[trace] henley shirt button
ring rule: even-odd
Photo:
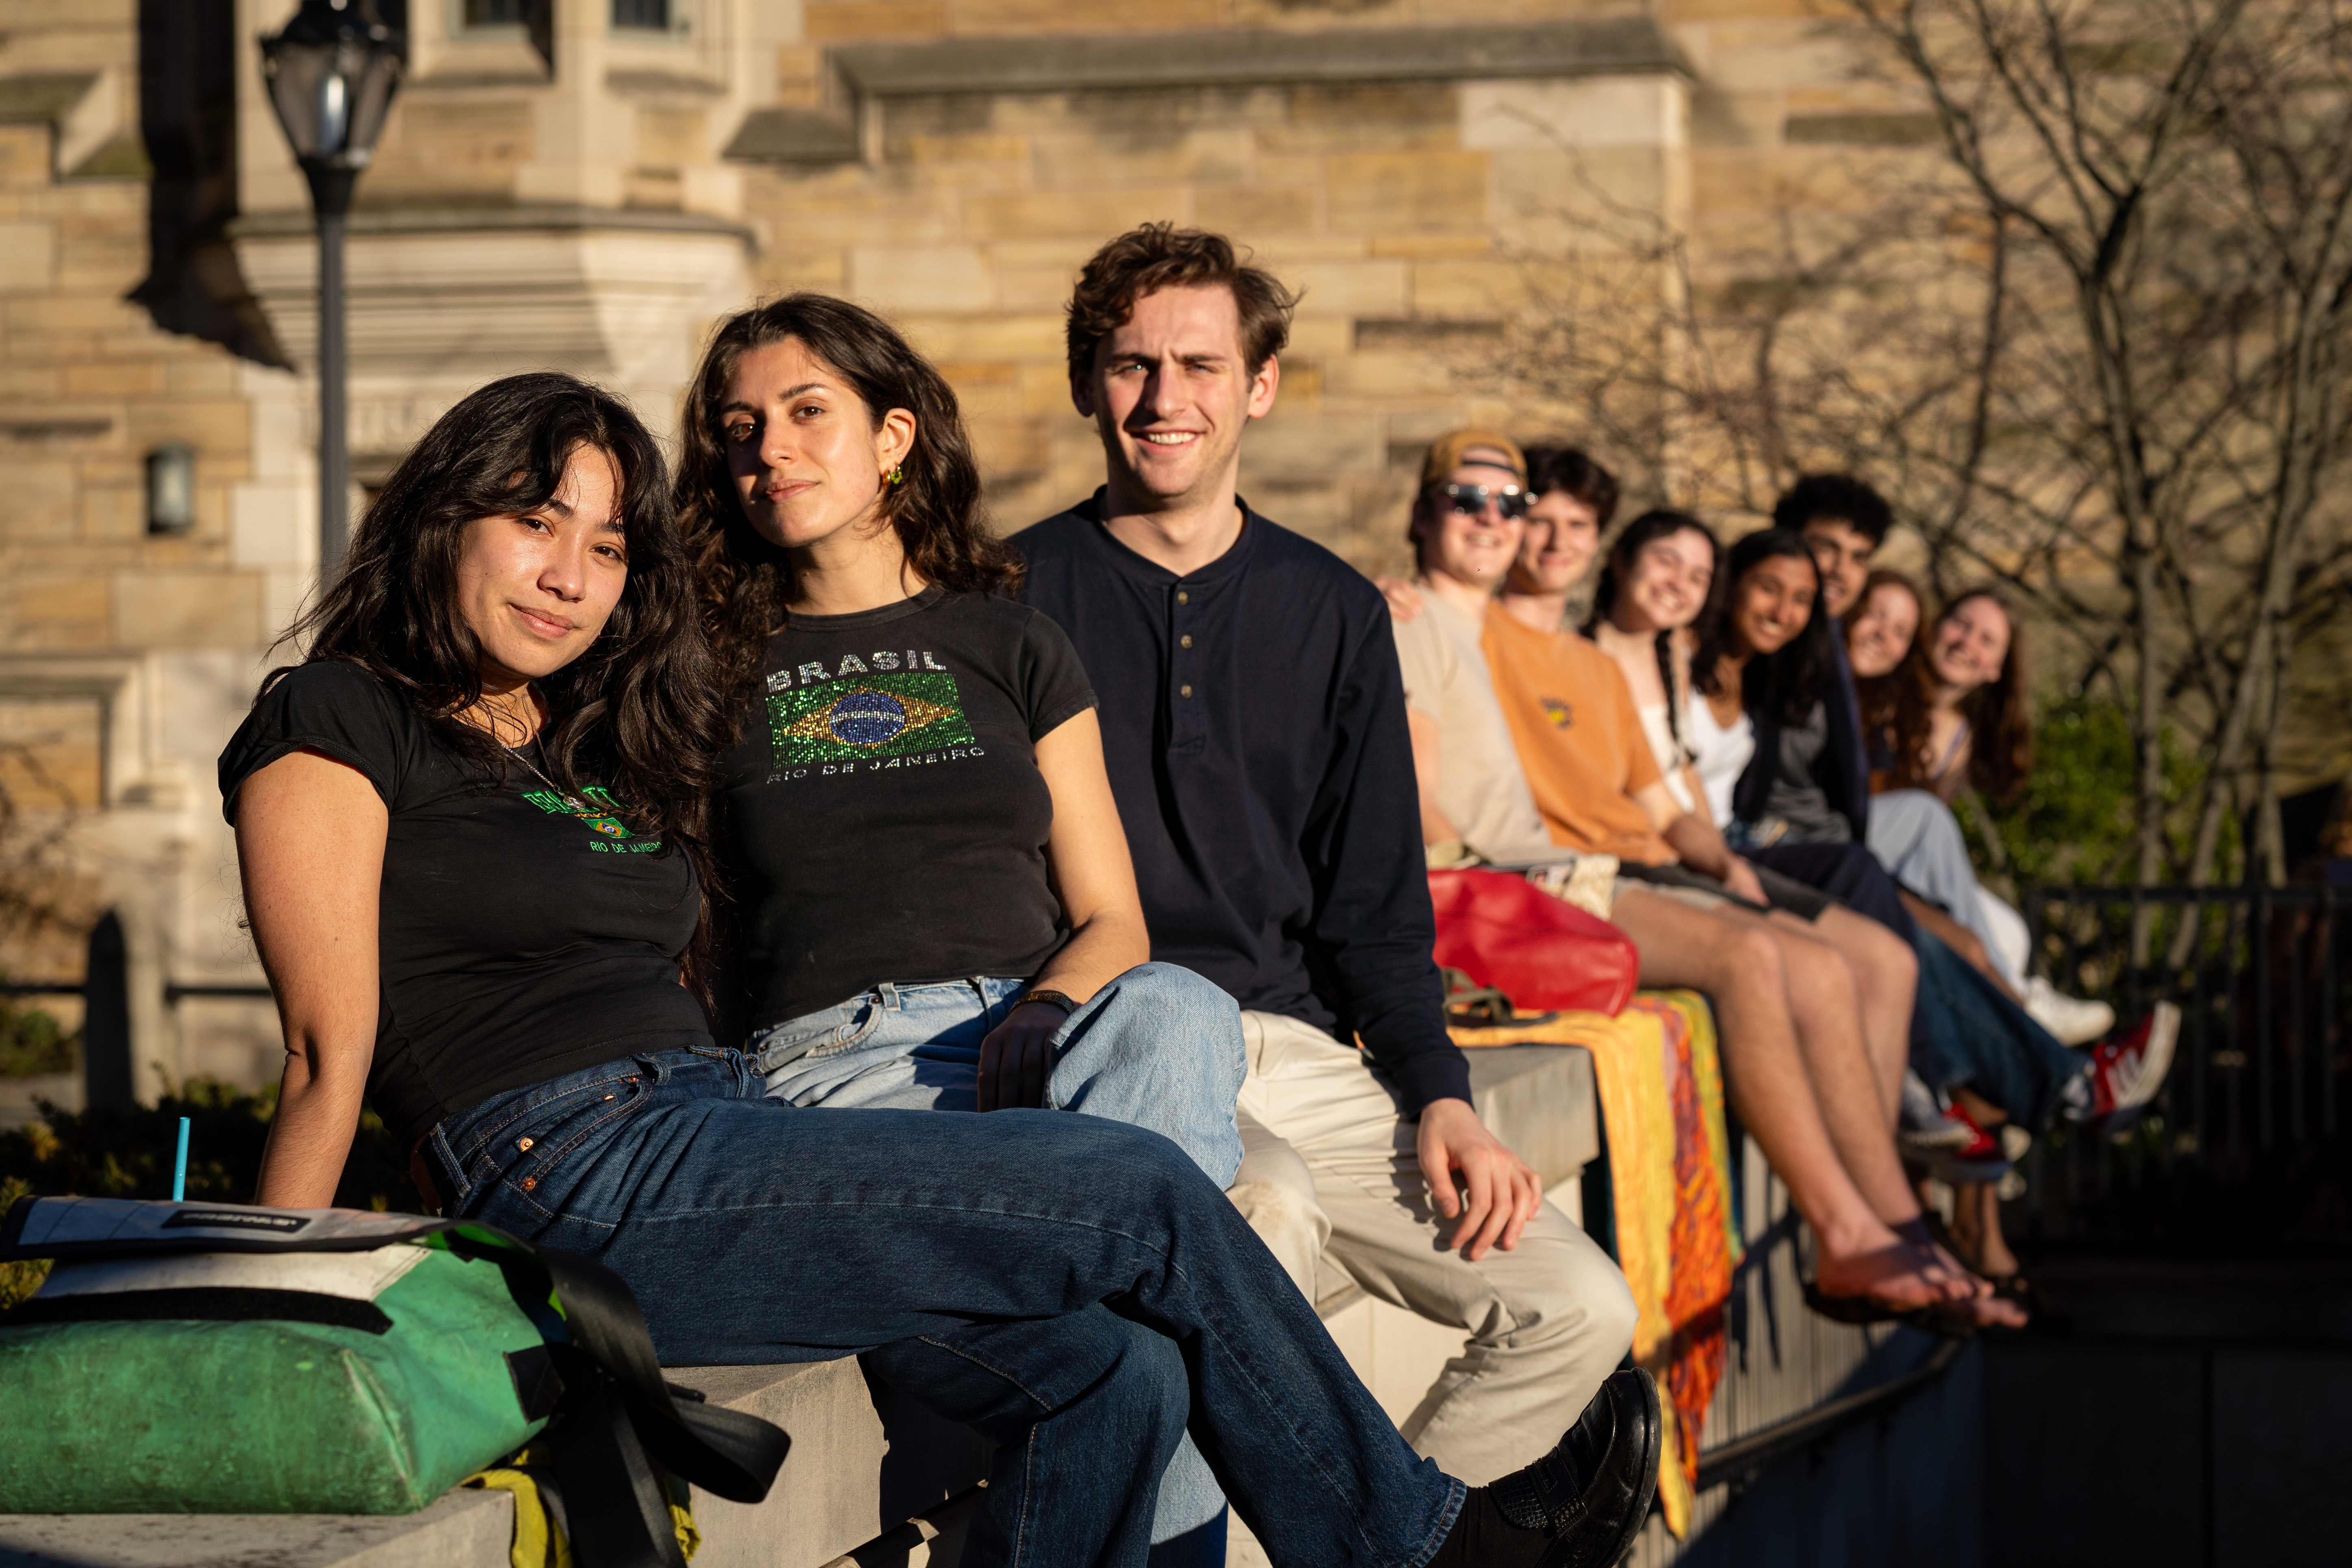
[[[1180,696],[1188,699],[1192,697],[1193,689],[1191,685],[1187,684],[1180,687]]]
[[[1189,603],[1189,595],[1187,592],[1179,589],[1175,596],[1178,604],[1182,605]]]
[[[1180,639],[1181,646],[1184,648],[1189,649],[1193,646],[1193,640],[1190,635],[1184,635]]]

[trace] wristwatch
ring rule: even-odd
[[[1015,1005],[1034,1001],[1061,1008],[1066,1016],[1074,1015],[1082,1005],[1058,990],[1047,989],[1032,989],[1019,997]]]

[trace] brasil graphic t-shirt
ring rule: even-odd
[[[795,616],[771,641],[722,783],[727,814],[721,842],[744,929],[743,974],[754,1028],[838,1004],[884,981],[918,984],[974,976],[1030,977],[1066,936],[1045,859],[1053,804],[1034,758],[1034,742],[1095,703],[1069,639],[1044,615],[1006,600],[936,587],[882,609],[841,616]]]

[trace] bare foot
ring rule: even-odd
[[[2024,1328],[2030,1321],[2030,1316],[2018,1303],[1996,1297],[1989,1296],[1965,1303],[1965,1308],[1979,1327],[1994,1326],[2015,1329]]]
[[[1995,1188],[1979,1184],[1972,1194],[1962,1188],[1963,1202],[1969,1196],[1975,1197],[1976,1269],[1989,1277],[1999,1278],[2017,1273],[2021,1265],[2007,1245],[2001,1229],[1999,1200]]]
[[[1923,1272],[1947,1286],[1947,1300],[1964,1300],[1982,1299],[1990,1294],[1992,1287],[1939,1245],[1931,1242],[1925,1249],[1914,1247],[1922,1254]]]
[[[1816,1264],[1816,1279],[1821,1294],[1831,1297],[1868,1297],[1902,1310],[1923,1308],[1951,1298],[1945,1283],[1927,1279],[1916,1251],[1900,1241],[1865,1252],[1834,1255],[1823,1251]]]

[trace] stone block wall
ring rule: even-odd
[[[1595,258],[1592,235],[1615,224],[1689,232],[1700,282],[1747,288],[1778,214],[1848,214],[1874,189],[1862,173],[1921,135],[1916,108],[1856,71],[1850,45],[1803,0],[1161,0],[1113,8],[1057,0],[677,0],[667,34],[611,27],[609,0],[556,0],[547,54],[516,30],[463,34],[444,0],[409,0],[410,73],[361,194],[352,245],[352,447],[365,483],[464,391],[507,371],[555,364],[618,386],[663,430],[707,323],[760,291],[828,289],[887,311],[945,366],[974,423],[997,524],[1016,529],[1087,494],[1100,479],[1099,447],[1068,402],[1059,315],[1076,267],[1108,237],[1155,218],[1222,229],[1304,294],[1276,409],[1245,443],[1244,491],[1259,507],[1370,571],[1401,567],[1411,475],[1433,435],[1472,420],[1532,436],[1580,434],[1571,397],[1506,392],[1495,368],[1520,326],[1558,314],[1604,270],[1613,297],[1653,309],[1676,280]],[[211,785],[212,762],[316,572],[309,202],[260,88],[255,37],[281,25],[297,0],[0,0],[0,781],[54,827],[80,908],[124,907],[146,974],[185,984],[257,979],[237,918],[235,856]],[[227,131],[194,272],[240,315],[243,336],[127,299],[152,268],[140,31],[168,16],[213,19]],[[267,1005],[198,1001],[159,1010],[142,1059],[250,1079],[275,1069]],[[180,535],[147,531],[144,464],[167,441],[194,449],[194,526]],[[0,970],[71,973],[74,948],[0,934]]]
[[[1164,220],[1224,231],[1303,295],[1276,410],[1244,442],[1244,491],[1255,505],[1370,571],[1400,567],[1412,473],[1433,436],[1471,420],[1528,425],[1491,374],[1505,323],[1557,278],[1562,216],[1608,203],[1651,213],[1679,207],[1687,87],[1670,68],[1554,81],[1357,80],[1099,86],[1036,92],[928,92],[884,95],[867,109],[871,162],[761,167],[746,184],[744,216],[761,237],[761,287],[836,290],[891,314],[948,370],[972,416],[998,525],[1016,529],[1088,493],[1101,478],[1097,437],[1070,407],[1059,316],[1077,268],[1097,245],[1134,223]],[[806,26],[825,39],[938,37],[953,22],[940,7],[886,4],[813,6]],[[1018,9],[1015,23],[987,8],[997,27],[1066,26],[1077,10]]]

